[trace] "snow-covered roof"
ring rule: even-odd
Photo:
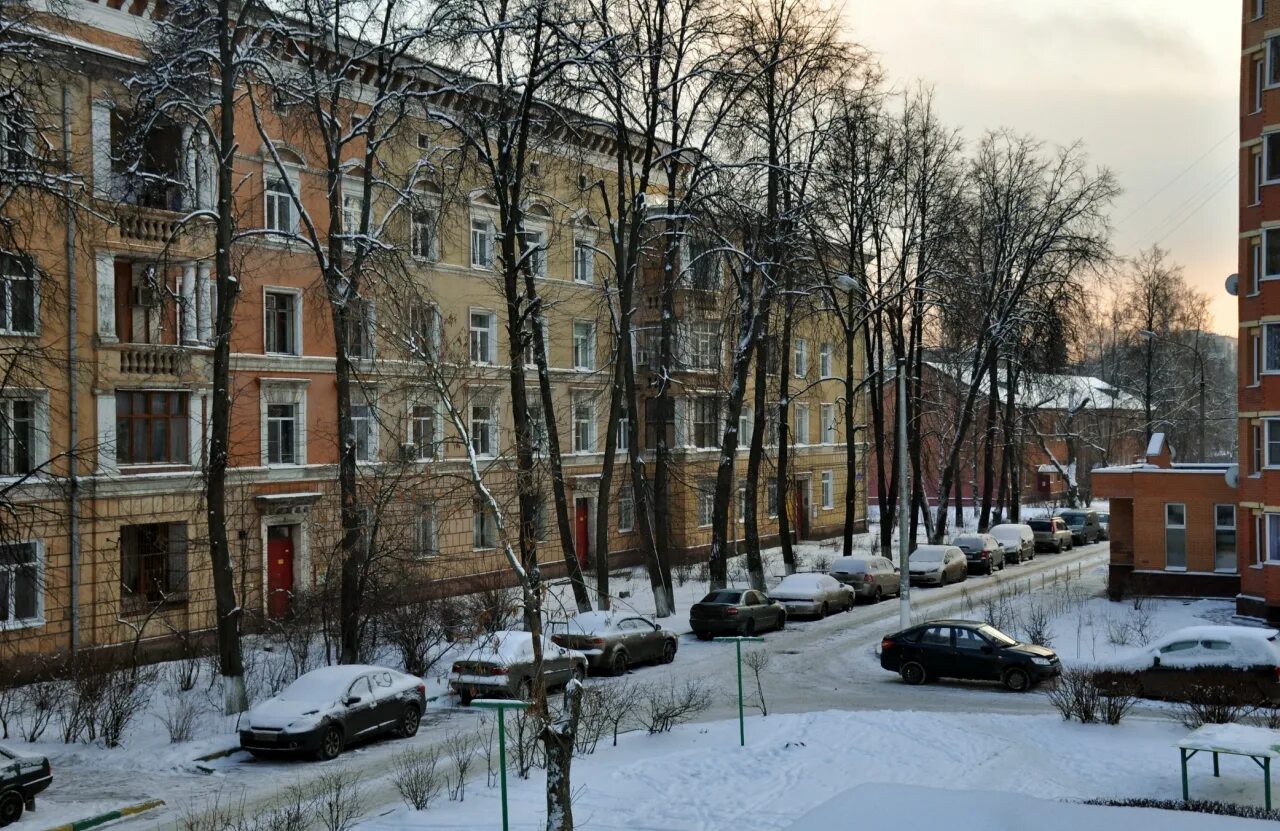
[[[1151,435],[1145,452],[1147,457],[1158,456],[1163,452],[1166,442],[1166,435],[1162,432],[1156,432]]]
[[[1017,399],[1018,406],[1028,409],[1057,410],[1118,410],[1140,412],[1145,408],[1139,398],[1097,377],[1091,376],[1048,373],[1025,373],[1020,381]],[[951,365],[931,361],[925,363],[941,374],[959,379],[963,384],[968,382],[968,371]],[[983,390],[988,381],[984,378],[980,383]]]

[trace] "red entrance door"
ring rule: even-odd
[[[293,526],[287,525],[269,526],[267,548],[268,616],[274,619],[286,618],[290,612],[294,580],[294,555]]]
[[[794,527],[795,537],[797,542],[808,537],[810,510],[807,481],[793,480],[792,484],[794,511]]]
[[[575,548],[580,566],[584,568],[588,566],[590,551],[588,500],[584,499],[575,500]]]

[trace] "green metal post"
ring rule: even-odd
[[[1189,801],[1189,791],[1187,767],[1186,748],[1179,748],[1180,752],[1181,760],[1182,788],[1184,802]]]
[[[1219,763],[1219,755],[1217,751],[1213,751],[1213,774],[1216,778],[1220,776]]]
[[[1272,810],[1271,788],[1270,765],[1270,757],[1264,757],[1264,784],[1265,806],[1268,811]]]
[[[740,728],[740,746],[745,747],[745,741],[744,700],[741,649],[741,640],[735,641],[737,656],[737,673],[739,714]]]
[[[502,825],[503,831],[509,830],[507,787],[507,770],[505,750],[505,713],[504,708],[497,708],[498,718],[499,749],[500,765],[500,783],[502,810]]]

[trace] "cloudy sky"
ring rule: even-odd
[[[1210,295],[1217,331],[1236,334],[1236,303],[1222,289],[1225,277],[1236,270],[1238,106],[1241,3],[1237,0],[846,0],[845,14],[852,37],[877,52],[894,86],[902,87],[919,79],[934,85],[941,116],[973,138],[986,128],[1011,127],[1059,144],[1082,139],[1095,163],[1112,168],[1125,191],[1112,211],[1116,251],[1129,256],[1155,242],[1170,250],[1192,283]]]

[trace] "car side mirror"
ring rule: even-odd
[[[344,705],[348,706],[352,706],[360,703],[363,699],[359,696],[349,696],[344,699]]]
[[[1155,656],[1153,659],[1153,666],[1158,668],[1161,664],[1161,660],[1159,656]]]
[[[653,631],[660,631],[661,627],[657,624],[652,624]]]

